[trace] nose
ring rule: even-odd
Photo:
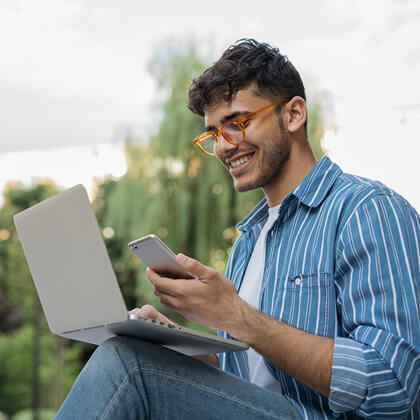
[[[219,135],[218,140],[216,143],[215,147],[215,151],[216,155],[222,155],[231,151],[237,148],[237,146],[229,142],[225,139],[223,135]]]

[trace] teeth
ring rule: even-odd
[[[234,168],[235,168],[244,164],[249,160],[251,155],[246,156],[242,157],[239,159],[231,162],[231,167]]]

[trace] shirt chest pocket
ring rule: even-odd
[[[334,295],[334,291],[330,284],[330,277],[329,273],[323,272],[316,272],[314,273],[303,273],[290,276],[282,282],[282,286],[277,291],[276,317],[286,323],[300,329],[317,335],[330,336],[334,335],[335,314]]]

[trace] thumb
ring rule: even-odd
[[[196,260],[192,258],[188,257],[181,253],[176,256],[176,261],[185,269],[195,276],[199,278],[208,276],[210,268],[202,264]]]

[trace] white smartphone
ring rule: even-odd
[[[162,241],[155,234],[150,234],[129,243],[128,245],[131,250],[149,267],[162,276],[176,279],[177,278],[182,278],[187,279],[196,278],[192,274],[181,267],[176,261],[176,254]]]

